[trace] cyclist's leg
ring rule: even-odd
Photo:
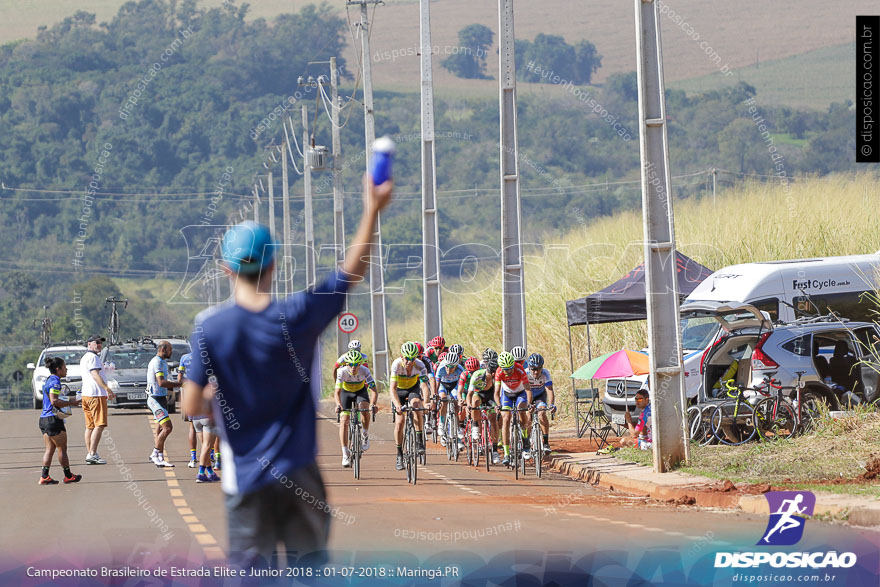
[[[348,455],[349,429],[349,424],[350,412],[357,396],[353,393],[342,389],[340,396],[342,410],[340,422],[340,439],[343,456]]]
[[[365,388],[357,393],[357,408],[366,410],[370,408],[370,404],[367,389]],[[365,434],[368,433],[370,424],[372,417],[371,413],[367,412],[364,412],[360,414],[359,413],[361,425]]]
[[[407,397],[412,408],[419,409],[423,407],[422,399],[420,391],[418,387],[415,387],[408,390]],[[414,412],[414,424],[417,434],[422,432],[424,423],[423,412]]]
[[[437,394],[440,398],[439,405],[439,421],[440,425],[439,432],[441,436],[445,434],[445,423],[447,412],[447,404],[446,400],[448,396],[447,391],[443,384],[439,384]]]
[[[509,433],[511,410],[514,405],[512,399],[503,392],[501,394],[501,413],[502,417],[501,430],[502,445],[504,450],[505,456],[509,454],[509,450],[510,442]]]

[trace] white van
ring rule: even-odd
[[[872,294],[876,291],[880,269],[880,252],[874,254],[748,263],[725,267],[713,273],[697,286],[681,305],[681,312],[686,313],[689,303],[728,302],[747,303],[767,313],[773,321],[789,322],[803,316],[834,313],[854,321],[871,322],[878,318],[876,300]],[[687,399],[698,398],[702,386],[701,367],[702,358],[718,337],[722,326],[713,317],[689,317],[681,320],[684,376]],[[634,407],[632,396],[648,377],[642,376],[625,380],[609,379],[604,400],[606,413],[615,423],[622,422],[625,406]]]

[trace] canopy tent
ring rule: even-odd
[[[647,319],[644,263],[642,263],[610,286],[583,298],[566,302],[567,317],[569,326],[597,324]],[[683,301],[712,271],[676,250],[676,270],[680,300]]]
[[[645,274],[643,262],[616,282],[597,292],[579,299],[566,302],[571,370],[574,371],[571,326],[587,325],[587,341],[588,359],[592,360],[589,325],[596,324],[640,320],[647,319]],[[679,297],[681,302],[705,279],[710,275],[712,271],[676,250],[676,271]]]

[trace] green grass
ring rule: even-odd
[[[692,443],[690,465],[681,467],[680,471],[719,480],[728,479],[736,483],[769,483],[776,487],[792,488],[880,498],[880,479],[861,483],[829,483],[839,479],[854,479],[864,473],[869,463],[880,456],[875,440],[880,430],[880,414],[868,407],[859,407],[849,417],[824,420],[814,433],[776,442],[753,442],[740,446],[717,445],[704,447]],[[613,454],[616,458],[646,466],[652,466],[652,452],[629,448],[625,448]]]
[[[757,68],[753,65],[737,68],[730,77],[715,73],[706,76],[670,82],[667,87],[684,90],[689,94],[705,92],[735,85],[742,80],[756,88],[758,102],[763,105],[777,105],[824,110],[833,102],[854,101],[855,55],[855,44],[849,43],[814,50],[786,58],[762,61]]]

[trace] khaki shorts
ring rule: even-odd
[[[91,429],[98,427],[106,427],[108,420],[108,409],[107,405],[108,397],[82,397],[82,410],[85,417],[86,428]]]

